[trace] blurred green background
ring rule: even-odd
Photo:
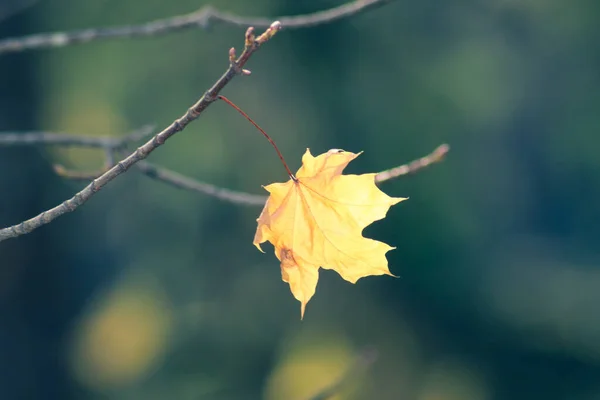
[[[495,399],[600,399],[600,45],[600,3],[596,0],[464,0],[419,2],[398,0],[371,12],[331,24],[303,30],[283,30],[250,60],[251,77],[237,78],[222,92],[249,113],[274,139],[295,171],[307,146],[316,155],[335,147],[363,153],[348,169],[353,173],[376,172],[420,157],[446,141],[452,148],[446,161],[414,175],[381,186],[391,196],[410,197],[364,233],[398,248],[388,254],[391,271],[402,278],[370,277],[352,285],[331,271],[321,270],[318,290],[301,322],[298,304],[283,281],[271,247],[263,255],[251,244],[260,207],[237,206],[173,188],[132,171],[117,179],[80,209],[24,237],[0,243],[0,399],[304,399],[336,380],[365,346],[375,346],[380,357],[367,372],[343,387],[336,399],[490,400]],[[152,38],[115,40],[0,56],[0,131],[48,130],[81,134],[120,136],[149,122],[163,128],[182,114],[227,68],[227,51],[232,45],[241,50],[244,29],[217,24],[208,31],[194,29]],[[150,161],[219,186],[262,195],[261,185],[288,179],[269,143],[245,120],[225,104],[218,103],[152,155]],[[0,5],[0,38],[43,32],[140,23],[193,11],[210,2],[145,0],[3,0]],[[0,148],[0,226],[9,226],[58,204],[83,186],[55,176],[50,166],[57,162],[84,171],[102,166],[102,154],[92,150],[45,148]],[[338,5],[340,1],[221,0],[212,5],[244,16],[273,16],[307,13]],[[11,14],[11,9],[30,3],[22,12]]]

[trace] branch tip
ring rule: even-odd
[[[245,47],[248,48],[252,47],[254,44],[255,40],[254,29],[253,27],[249,27],[246,32],[245,35]]]
[[[251,75],[251,71],[247,69],[242,69],[241,72],[241,74],[246,76]]]
[[[375,177],[375,181],[377,184],[406,175],[415,173],[433,164],[443,161],[450,148],[448,144],[442,144],[435,149],[434,151],[427,155],[403,165],[399,166],[377,173]]]
[[[60,176],[64,176],[64,175],[67,170],[65,167],[59,164],[53,164],[52,167],[55,173]]]
[[[265,42],[269,40],[280,30],[282,26],[280,22],[278,21],[274,21],[267,30],[256,39],[256,40],[259,44],[263,44]]]
[[[432,154],[433,158],[436,162],[438,161],[442,161],[445,156],[446,156],[450,149],[450,146],[447,144],[443,144],[436,148]]]
[[[235,63],[237,58],[236,51],[234,47],[231,47],[229,51],[229,59],[230,63]]]

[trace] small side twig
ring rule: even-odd
[[[229,68],[203,96],[180,117],[127,157],[119,162],[112,168],[94,180],[82,190],[69,199],[59,205],[23,222],[0,230],[0,241],[24,235],[40,227],[69,212],[75,211],[79,207],[86,202],[96,193],[113,180],[139,161],[145,159],[152,152],[165,143],[171,136],[181,131],[190,123],[199,117],[201,113],[215,101],[220,92],[238,73],[239,69],[243,67],[260,46],[272,38],[281,27],[281,23],[277,21],[272,23],[266,31],[258,37],[254,37],[253,28],[248,28],[245,37],[245,46],[243,52],[234,62],[230,62]]]
[[[62,165],[56,164],[53,167],[55,173],[63,178],[78,181],[92,181],[106,172],[108,168],[102,168],[98,170],[94,171],[80,171],[68,169]]]
[[[230,202],[235,204],[253,206],[264,206],[268,197],[259,195],[231,190],[213,185],[193,179],[161,167],[156,166],[145,161],[141,161],[136,165],[138,170],[147,176],[170,185],[177,188],[194,192],[214,197],[220,200]]]
[[[355,379],[373,364],[377,359],[378,355],[376,349],[372,348],[367,348],[361,352],[361,353],[347,371],[334,383],[317,394],[311,397],[310,400],[325,400],[330,398],[337,394],[347,383]]]
[[[448,144],[441,145],[428,155],[415,160],[411,162],[394,168],[379,172],[375,178],[376,183],[380,183],[409,174],[415,173],[435,163],[442,161],[450,149]]]
[[[273,20],[277,20],[286,28],[306,28],[339,20],[376,8],[392,1],[393,0],[357,0],[337,7],[309,14],[294,16],[284,16],[274,19],[246,17],[219,11],[210,6],[206,6],[192,13],[153,21],[144,24],[109,28],[94,28],[70,32],[59,32],[38,34],[15,38],[8,38],[0,41],[0,54],[5,53],[44,48],[54,48],[106,39],[146,37],[160,35],[192,28],[208,28],[212,22],[217,22],[241,27],[252,26],[259,28],[268,28]]]
[[[115,163],[113,152],[114,150],[111,148],[104,148],[105,156],[105,161],[103,167],[95,171],[81,171],[71,170],[61,165],[57,164],[53,165],[53,168],[56,174],[62,177],[67,179],[74,180],[91,181],[105,173],[111,168],[114,167]],[[127,139],[134,139],[133,135],[129,135],[124,137],[123,144],[124,145]]]

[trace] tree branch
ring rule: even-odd
[[[17,132],[0,133],[0,146],[18,146],[51,145],[100,148],[104,148],[106,156],[105,165],[102,169],[94,171],[77,171],[68,169],[61,165],[53,165],[55,172],[63,178],[74,180],[90,181],[100,176],[114,166],[113,152],[122,154],[127,144],[137,141],[152,132],[154,126],[146,126],[120,138],[110,137],[94,137],[83,135],[62,134],[50,132],[26,132],[21,134]],[[135,165],[140,172],[150,178],[160,181],[176,188],[214,197],[220,200],[235,204],[251,206],[263,206],[268,197],[249,193],[227,189],[191,178],[165,168],[143,161],[138,161]],[[418,172],[423,169],[435,163],[442,162],[449,150],[448,144],[443,144],[427,155],[407,163],[378,173],[375,178],[377,184]]]
[[[230,65],[227,70],[217,81],[186,113],[131,154],[102,175],[94,180],[82,190],[69,199],[57,206],[21,223],[0,230],[0,241],[24,235],[50,222],[64,214],[74,211],[88,200],[106,185],[139,161],[144,159],[153,151],[165,143],[165,141],[178,132],[182,131],[187,125],[199,117],[202,112],[216,100],[219,93],[235,76],[242,73],[242,69],[254,52],[258,50],[260,46],[272,38],[282,26],[277,20],[259,37],[254,37],[253,28],[249,28],[246,32],[244,49],[239,58],[235,58],[235,51],[232,47],[229,53]]]
[[[142,161],[136,164],[137,169],[150,178],[158,180],[177,188],[211,196],[223,201],[241,205],[254,206],[263,206],[268,197],[239,191],[235,191],[199,181],[194,179],[144,161]],[[399,166],[378,173],[375,177],[375,182],[378,184],[407,175],[416,173],[425,168],[435,163],[442,162],[449,150],[449,144],[441,145],[428,155]],[[76,177],[73,179],[78,179],[78,175],[74,174]]]
[[[431,153],[428,155],[405,164],[394,168],[379,172],[375,177],[375,182],[378,184],[386,181],[417,172],[435,163],[441,162],[449,151],[449,144],[442,144]]]
[[[154,165],[144,161],[140,161],[136,166],[143,174],[151,178],[165,183],[177,188],[211,196],[223,201],[241,205],[254,206],[263,206],[268,197],[244,192],[236,191],[220,187],[193,179],[169,170],[165,168]],[[428,155],[400,166],[377,173],[374,181],[378,184],[410,174],[415,173],[432,164],[442,161],[449,150],[448,144],[443,144]]]
[[[218,199],[236,204],[254,206],[263,206],[268,198],[265,196],[230,190],[196,180],[161,167],[156,166],[147,162],[139,162],[136,167],[145,175],[149,177],[166,183],[174,187],[199,193],[204,195],[208,195]]]
[[[48,132],[6,132],[0,133],[0,147],[41,145],[48,146],[52,145],[61,146],[86,147],[116,150],[125,146],[126,144],[136,142],[150,135],[154,129],[154,125],[148,125],[132,132],[122,137],[106,136],[75,135],[73,134]]]
[[[44,48],[59,47],[106,39],[146,37],[160,35],[192,28],[201,28],[206,29],[213,23],[223,23],[241,27],[252,26],[259,28],[268,28],[273,20],[279,20],[283,27],[293,29],[304,28],[329,23],[380,7],[393,0],[358,0],[326,10],[304,15],[292,16],[283,16],[275,19],[246,17],[219,11],[210,6],[206,6],[192,13],[154,21],[143,24],[108,28],[94,28],[70,32],[45,33],[0,40],[0,54],[5,53]]]

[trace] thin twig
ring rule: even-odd
[[[53,166],[53,168],[56,174],[66,179],[78,181],[91,181],[95,179],[105,173],[106,173],[109,168],[102,168],[98,170],[94,171],[80,171],[68,169],[61,165],[57,164]]]
[[[375,177],[375,182],[379,184],[389,180],[417,172],[435,163],[442,161],[450,149],[448,144],[441,145],[428,155],[403,165],[394,168],[379,172]]]
[[[114,167],[115,163],[116,163],[115,159],[115,155],[113,153],[114,149],[104,148],[105,158],[104,169],[107,170],[113,167]],[[121,148],[125,148],[125,144],[124,146]]]
[[[48,145],[98,148],[111,149],[117,149],[122,147],[126,144],[136,142],[150,135],[154,130],[154,126],[148,125],[122,137],[106,136],[97,136],[77,135],[65,133],[41,132],[0,132],[0,147],[13,146]]]
[[[352,365],[341,378],[325,389],[310,398],[310,400],[325,400],[330,398],[339,393],[343,386],[354,379],[355,379],[367,369],[376,361],[378,356],[376,350],[373,348],[367,348],[359,355]]]
[[[279,20],[284,28],[305,28],[328,23],[355,15],[381,6],[393,0],[357,0],[337,7],[309,14],[294,16],[284,16],[272,19],[264,18],[245,17],[216,10],[210,6],[206,6],[192,13],[154,21],[143,24],[108,28],[94,28],[70,32],[45,33],[0,40],[0,53],[16,52],[25,50],[65,46],[106,39],[146,37],[160,35],[192,28],[201,28],[206,29],[214,22],[218,22],[242,27],[251,26],[258,28],[268,28],[273,20]]]
[[[177,119],[166,128],[123,160],[119,161],[114,167],[93,181],[70,199],[51,209],[43,212],[35,217],[12,226],[0,230],[0,241],[26,234],[52,221],[62,215],[75,210],[87,201],[102,188],[139,161],[144,159],[152,152],[165,143],[165,141],[178,132],[182,131],[187,125],[199,117],[202,112],[216,100],[219,93],[234,77],[240,73],[242,68],[247,62],[254,52],[258,50],[262,44],[271,39],[282,26],[277,20],[259,37],[254,37],[253,28],[246,30],[244,51],[236,60],[231,61],[228,69],[206,93],[181,117]],[[230,54],[235,53],[230,50]]]
[[[172,171],[168,169],[154,165],[144,161],[136,163],[137,169],[147,176],[177,188],[211,196],[223,201],[229,202],[234,204],[252,206],[263,206],[268,197],[239,191],[235,191],[217,186],[194,179]],[[377,184],[385,183],[390,180],[408,175],[416,172],[434,163],[441,162],[449,150],[448,144],[443,144],[426,156],[394,168],[380,172],[376,175],[375,180]]]
[[[0,133],[0,146],[62,145],[64,146],[101,147],[105,149],[106,158],[104,168],[94,171],[76,171],[68,169],[60,165],[54,165],[55,172],[66,179],[90,181],[103,174],[115,165],[113,152],[122,153],[125,145],[138,140],[154,130],[152,126],[146,126],[120,138],[108,137],[95,137],[80,135],[59,134],[50,132]],[[221,200],[236,204],[252,206],[263,206],[268,197],[249,193],[227,189],[194,179],[144,161],[136,164],[137,169],[146,176],[177,188],[211,196]],[[422,169],[443,160],[450,149],[447,144],[443,144],[427,155],[413,161],[378,173],[375,178],[378,184],[397,178],[416,173]]]
[[[53,166],[55,173],[66,179],[89,181],[94,179],[106,172],[115,165],[113,152],[124,148],[129,144],[134,143],[152,134],[155,128],[153,125],[147,125],[128,134],[122,137],[104,136],[75,135],[65,133],[43,132],[8,132],[0,133],[0,147],[32,146],[37,145],[71,147],[81,147],[100,148],[104,150],[105,156],[105,162],[103,168],[93,171],[78,171],[69,169],[61,165],[57,164]]]
[[[191,191],[214,197],[221,200],[241,205],[258,206],[264,206],[267,196],[256,195],[244,192],[234,191],[199,181],[171,171],[165,168],[159,167],[144,161],[136,163],[137,169],[147,176],[154,179],[161,181],[177,188]]]
[[[92,181],[106,172],[115,166],[115,161],[113,152],[117,149],[109,148],[104,148],[105,157],[104,166],[98,170],[92,171],[80,171],[72,170],[58,164],[53,165],[53,168],[56,174],[64,178],[72,180]],[[127,138],[130,139],[136,140],[134,134],[128,135],[124,138],[123,149]]]
[[[9,146],[25,146],[41,144],[45,145],[70,146],[99,148],[116,147],[120,142],[120,138],[111,136],[94,136],[74,135],[66,133],[36,132],[4,132],[0,134],[0,147]]]
[[[147,138],[155,131],[156,126],[154,124],[150,124],[142,127],[133,131],[125,136],[121,137],[116,146],[111,149],[115,150],[124,147],[125,145],[137,142]]]
[[[234,204],[253,206],[263,206],[268,197],[239,191],[235,191],[217,186],[194,179],[172,171],[166,168],[157,166],[144,161],[136,163],[137,169],[147,176],[177,188],[211,196]],[[394,168],[380,172],[376,175],[375,180],[377,184],[385,183],[390,180],[408,175],[416,172],[432,164],[442,161],[449,150],[448,144],[443,144],[428,155]]]

